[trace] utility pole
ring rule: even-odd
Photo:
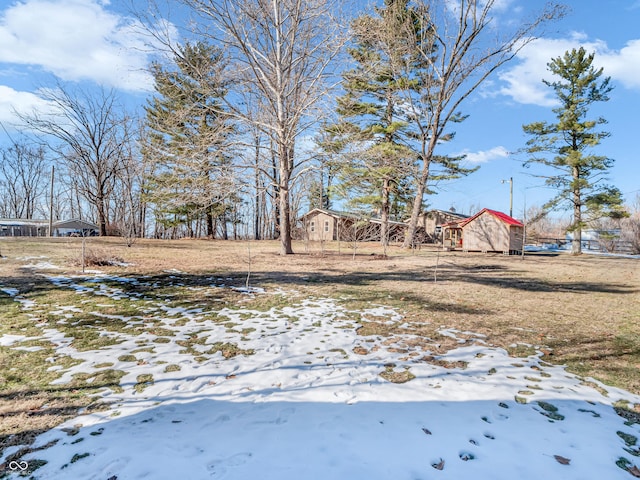
[[[510,186],[510,203],[509,216],[513,218],[513,178],[511,177],[510,176],[509,180],[501,180],[501,183],[509,182]]]
[[[51,173],[51,177],[50,196],[49,201],[50,199],[49,220],[49,237],[53,237],[52,227],[53,229],[53,200],[54,186],[54,182],[55,164],[52,165]]]

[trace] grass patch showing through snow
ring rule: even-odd
[[[252,243],[252,285],[267,288],[268,294],[245,294],[228,287],[243,287],[247,263],[247,248],[243,242],[163,241],[141,240],[128,249],[117,239],[89,239],[93,249],[136,266],[104,265],[107,277],[81,276],[75,263],[81,244],[78,239],[8,239],[3,243],[0,288],[17,290],[18,298],[0,290],[0,335],[37,338],[0,348],[0,378],[3,390],[0,410],[5,416],[0,427],[0,449],[31,437],[74,415],[81,407],[102,408],[97,400],[86,395],[107,388],[115,391],[124,373],[120,368],[142,368],[133,352],[160,357],[160,349],[178,344],[194,361],[204,361],[219,353],[226,359],[255,353],[242,345],[243,338],[209,340],[211,331],[194,331],[193,325],[217,324],[231,335],[255,336],[248,310],[263,312],[290,307],[307,298],[339,298],[347,328],[356,328],[363,341],[355,354],[368,355],[367,337],[388,341],[387,348],[410,355],[420,351],[422,360],[440,366],[465,367],[439,357],[448,351],[476,340],[471,335],[443,336],[443,328],[482,334],[485,343],[507,349],[514,357],[527,356],[542,350],[545,361],[568,365],[569,371],[640,393],[640,325],[636,320],[640,305],[640,270],[636,260],[604,257],[539,256],[522,260],[504,256],[437,252],[427,247],[417,253],[391,248],[385,261],[373,261],[372,253],[379,253],[377,245],[361,245],[354,259],[346,248],[326,241],[321,257],[311,253],[284,257],[276,255],[278,244],[270,242]],[[122,354],[118,360],[132,366],[103,362],[92,367],[106,370],[77,373],[69,385],[50,384],[78,361],[55,352],[55,345],[42,337],[46,329],[56,329],[80,352],[102,351],[121,344],[127,339],[144,333],[143,342]],[[44,273],[60,280],[54,283],[19,259],[28,256],[43,257],[62,268]],[[534,401],[539,381],[529,377],[529,385],[516,396],[516,401],[529,402],[544,415],[559,415]],[[409,369],[388,367],[379,375],[397,384],[413,379]],[[361,312],[384,305],[396,309],[403,317],[395,320]],[[134,390],[141,393],[155,381],[151,373],[137,375]],[[630,422],[638,420],[634,405],[615,410]],[[398,344],[398,337],[415,335],[414,344]],[[238,319],[217,313],[224,308],[239,312]],[[178,364],[167,364],[163,370],[168,373],[180,371]],[[190,332],[175,339],[178,331],[189,324]],[[27,309],[19,300],[36,303]],[[303,244],[294,244],[296,251],[303,252]],[[276,287],[288,293],[274,294]],[[24,346],[36,351],[15,350]],[[309,330],[323,328],[319,322]],[[437,262],[437,282],[433,281]]]

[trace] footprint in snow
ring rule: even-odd
[[[209,471],[212,478],[225,478],[229,468],[241,466],[247,463],[252,458],[252,453],[248,452],[242,452],[244,453],[239,453],[225,459],[211,461],[207,466],[207,470]]]
[[[351,404],[355,403],[357,397],[353,395],[349,392],[342,392],[338,391],[340,392],[334,392],[334,396],[345,403],[350,405]]]
[[[212,423],[217,424],[221,424],[227,422],[231,420],[230,416],[226,414],[221,414],[223,415],[218,416],[214,422]]]
[[[292,407],[288,408],[286,408],[281,411],[280,414],[274,423],[277,425],[280,425],[288,422],[290,416],[295,413],[296,409]]]
[[[130,462],[132,458],[124,456],[106,465],[102,471],[104,475],[114,474],[119,472],[123,470]]]
[[[468,451],[461,451],[459,454],[459,458],[464,461],[467,461],[475,459],[475,455],[472,453]]]
[[[280,425],[284,424],[288,422],[289,418],[296,410],[296,409],[292,407],[283,409],[275,419],[271,420],[260,420],[253,423],[257,424],[271,424]]]

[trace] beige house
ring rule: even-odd
[[[524,234],[524,225],[519,221],[501,212],[485,208],[473,216],[460,222],[453,222],[443,225],[443,247],[447,249],[461,249],[465,251],[496,252],[501,252],[505,254],[519,253],[523,250]]]
[[[311,241],[332,241],[336,240],[347,241],[379,241],[382,221],[378,218],[367,218],[352,213],[316,208],[302,216],[303,231],[305,238]],[[389,242],[403,241],[407,225],[401,222],[389,221]]]
[[[319,241],[336,240],[338,237],[338,232],[343,223],[345,214],[329,210],[319,209],[313,209],[302,217],[305,232],[308,239],[312,241]]]
[[[423,241],[426,242],[434,243],[442,238],[442,226],[446,224],[460,222],[470,217],[456,212],[434,209],[429,211],[421,213],[418,218],[418,230],[423,232]]]

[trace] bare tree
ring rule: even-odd
[[[326,92],[325,80],[330,63],[339,50],[339,25],[331,17],[333,6],[331,0],[181,0],[205,20],[198,33],[223,43],[226,47],[237,75],[235,86],[259,95],[260,117],[250,116],[242,105],[230,104],[232,113],[257,127],[270,138],[273,146],[273,157],[276,163],[280,244],[280,254],[292,254],[292,226],[290,193],[294,172],[299,165],[296,161],[296,142],[302,133],[317,122],[316,108]]]
[[[437,162],[436,146],[451,136],[445,131],[449,125],[464,118],[459,112],[460,105],[497,69],[514,58],[523,47],[535,39],[535,35],[545,23],[564,16],[564,8],[556,4],[549,3],[542,12],[527,22],[522,23],[515,30],[496,28],[492,13],[498,4],[498,0],[415,0],[414,9],[421,25],[421,38],[415,44],[416,51],[428,65],[427,74],[420,77],[420,91],[406,96],[413,123],[419,133],[418,139],[420,144],[418,150],[421,168],[416,178],[416,192],[404,247],[410,247],[416,231],[424,195],[434,166]],[[403,35],[407,38],[415,35],[415,18],[411,16],[405,24]],[[408,48],[406,42],[403,48]]]
[[[3,193],[0,203],[2,204],[2,215],[8,217],[32,219],[39,206],[39,203],[46,188],[47,183],[46,179],[47,175],[46,167],[47,161],[44,149],[38,146],[31,146],[24,142],[16,142],[1,152],[2,161],[0,165],[0,186]]]
[[[568,227],[567,222],[561,218],[553,217],[549,215],[549,210],[537,205],[528,208],[525,214],[527,229],[527,238],[532,241],[538,242],[543,241],[550,241],[556,239],[561,239],[564,235]]]
[[[27,114],[18,114],[19,118],[31,129],[43,135],[42,140],[66,162],[69,172],[77,180],[80,193],[95,210],[101,236],[107,235],[108,209],[109,198],[122,171],[123,161],[127,156],[132,138],[132,119],[127,116],[114,91],[101,90],[96,95],[80,89],[72,89],[58,84],[57,88],[45,90],[42,98],[55,108],[51,112],[34,111]]]
[[[640,194],[637,194],[633,202],[628,207],[630,216],[621,220],[621,240],[628,243],[633,254],[640,254]]]
[[[127,157],[123,159],[123,167],[121,179],[115,186],[112,204],[114,223],[113,227],[121,236],[125,238],[128,246],[132,245],[136,238],[143,238],[145,234],[145,213],[146,205],[143,193],[144,184],[143,179],[145,164],[144,159],[140,158],[132,151]]]

